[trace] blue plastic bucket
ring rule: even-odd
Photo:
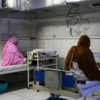
[[[36,82],[39,82],[39,84],[44,84],[44,71],[36,71],[35,74],[35,78]]]
[[[6,92],[8,89],[8,83],[5,81],[0,81],[0,93]]]

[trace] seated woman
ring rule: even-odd
[[[81,74],[85,74],[82,76],[86,76],[89,80],[95,80],[100,81],[100,72],[96,65],[96,62],[95,62],[93,54],[89,47],[90,47],[90,38],[86,35],[82,35],[79,39],[79,40],[76,46],[72,46],[67,55],[65,59],[65,70],[72,70],[74,69],[81,72]],[[71,63],[73,62],[74,64]],[[76,68],[77,67],[79,68]]]
[[[24,57],[22,53],[20,52],[19,51],[16,46],[17,46],[18,42],[17,38],[16,37],[12,37],[9,39],[8,40],[5,45],[3,49],[3,53],[2,57],[3,55],[3,60],[1,65],[4,66],[12,65],[23,64],[25,60],[24,61]]]

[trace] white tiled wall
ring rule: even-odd
[[[57,18],[46,18],[37,20],[36,23],[37,24],[36,31],[37,32],[39,37],[68,37],[72,36],[70,34],[70,26],[73,30],[73,35],[76,36],[83,34],[86,34],[92,37],[92,36],[94,37],[98,37],[98,36],[100,37],[100,13],[98,12],[99,13],[95,13],[83,14],[85,15],[81,14],[79,15],[82,16],[77,18],[77,24],[73,24],[76,22],[76,19],[74,18],[70,19],[70,24],[68,28],[66,24],[68,22],[69,24],[69,20],[64,18],[66,17],[65,16]]]
[[[97,63],[98,61],[100,64],[100,52],[94,52],[94,57]]]
[[[60,17],[62,18],[52,18],[40,19],[36,21],[36,31],[38,39],[37,42],[37,48],[49,48],[55,50],[57,50],[60,57],[61,58],[59,62],[60,62],[59,66],[64,66],[64,59],[67,54],[70,47],[77,44],[78,38],[79,36],[76,38],[71,37],[69,29],[66,25],[66,22],[64,17]],[[83,19],[84,21],[84,19],[88,19],[89,21],[88,25],[86,24],[88,23],[82,23],[84,22],[79,23],[82,25],[71,26],[78,31],[78,29],[80,30],[81,28],[81,31],[85,30],[86,26],[87,28],[87,25],[89,27],[87,31],[86,31],[81,34],[86,34],[90,36],[91,38],[91,47],[90,47],[93,52],[100,52],[100,45],[99,47],[100,39],[100,13],[90,13],[92,14],[88,14],[82,15]]]
[[[2,55],[2,51],[5,41],[0,41],[0,62],[1,64]]]

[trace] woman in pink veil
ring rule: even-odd
[[[22,53],[18,51],[20,50],[17,49],[17,45],[18,41],[16,37],[12,37],[9,39],[8,40],[5,45],[3,49],[3,60],[1,65],[4,66],[15,65],[19,64],[23,64],[24,62],[24,57]]]

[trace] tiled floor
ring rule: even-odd
[[[10,92],[2,94],[0,94],[0,100],[45,100],[51,95],[47,92],[45,92],[43,91],[37,92],[37,91],[33,89],[29,89],[25,88],[23,89],[22,89]],[[100,95],[100,93],[96,93],[97,96],[92,97],[90,96],[86,99],[89,100],[100,100],[100,96],[97,95]],[[66,99],[66,97],[62,96],[61,97]],[[83,100],[81,99],[83,98],[79,99],[77,100]],[[74,99],[70,99],[68,100],[72,100]]]

